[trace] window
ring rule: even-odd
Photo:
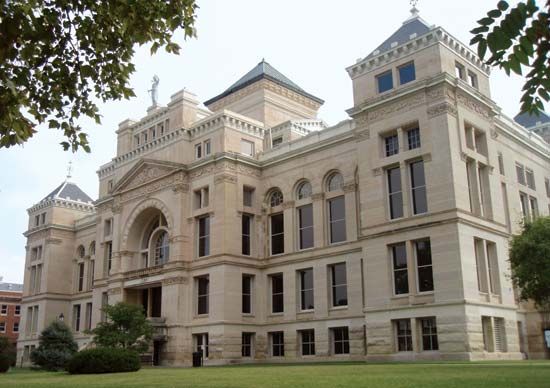
[[[13,326],[12,331],[14,333],[18,333],[19,331],[19,322],[13,322]]]
[[[437,330],[435,317],[428,318],[424,318],[420,319],[420,323],[422,338],[422,349],[425,351],[435,351],[439,349],[438,342]]]
[[[458,63],[455,63],[455,76],[460,79],[464,80],[465,79],[465,75],[464,66]]]
[[[242,139],[241,140],[241,153],[248,156],[254,156],[254,143],[250,141]]]
[[[487,140],[485,132],[481,130],[474,128],[473,131],[474,137],[475,151],[482,155],[487,156]]]
[[[399,152],[399,148],[398,135],[396,134],[391,134],[393,135],[386,136],[384,139],[385,149],[385,153],[386,157],[388,157],[396,154]]]
[[[6,322],[0,322],[0,333],[5,333],[6,331]]]
[[[524,166],[520,165],[521,164],[516,164],[516,170],[517,178],[517,182],[522,185],[526,185],[525,170]]]
[[[15,308],[14,315],[19,316],[21,311],[21,305],[15,305]]]
[[[79,263],[78,266],[78,292],[79,292],[83,291],[84,287],[84,263]]]
[[[470,86],[471,86],[477,89],[478,87],[478,82],[477,75],[470,71],[468,71],[468,79]]]
[[[402,243],[391,246],[392,257],[393,267],[394,289],[395,295],[408,294],[409,292],[408,273],[407,264],[406,243]]]
[[[108,274],[111,270],[112,266],[112,242],[110,241],[105,243],[105,252],[106,258],[105,256],[107,267],[107,272]]]
[[[251,249],[251,242],[250,238],[251,236],[251,232],[252,216],[248,214],[243,214],[242,217],[242,254],[245,255],[250,255]]]
[[[85,324],[85,328],[86,330],[90,330],[92,325],[91,326],[92,320],[92,303],[86,303],[86,313],[85,320],[86,318]]]
[[[243,332],[242,335],[242,345],[241,349],[242,349],[241,353],[242,357],[252,357],[253,355],[253,345],[254,333],[249,333]]]
[[[85,250],[84,246],[80,245],[77,249],[77,256],[80,258],[84,258],[85,256]]]
[[[211,142],[210,140],[206,140],[205,142],[204,140],[204,155],[206,156],[211,154]]]
[[[422,240],[414,242],[416,254],[417,273],[418,285],[418,292],[428,292],[434,290],[433,273],[430,240]]]
[[[536,190],[534,174],[532,170],[528,169],[525,169],[525,173],[526,183],[529,188],[533,190]]]
[[[346,241],[346,230],[345,207],[345,196],[338,196],[340,197],[333,198],[328,201],[329,213],[329,221],[330,243],[336,243]]]
[[[104,223],[104,236],[110,236],[112,233],[112,219],[106,219]]]
[[[41,216],[41,224],[44,225],[45,223],[46,213],[42,213]]]
[[[549,197],[550,199],[550,179],[546,178],[545,181],[545,188],[547,197]]]
[[[202,143],[201,145],[200,143],[195,145],[195,157],[196,159],[200,159],[202,156]]]
[[[95,270],[95,260],[91,260],[88,267],[88,280],[87,289],[90,290],[92,289],[94,284]]]
[[[522,213],[525,220],[529,220],[529,211],[530,205],[528,195],[524,193],[521,192],[519,193],[520,197],[520,201]]]
[[[332,294],[332,307],[343,306],[347,306],[348,302],[347,295],[347,284],[346,263],[339,263],[330,266],[330,271]]]
[[[533,220],[539,216],[538,202],[536,198],[534,197],[529,197],[530,211],[531,219]]]
[[[395,325],[397,342],[397,350],[401,352],[404,351],[413,351],[412,341],[411,324],[410,319],[401,319],[395,321]]]
[[[299,184],[297,191],[297,197],[299,200],[304,199],[311,197],[312,193],[312,188],[310,183],[306,181]]]
[[[504,164],[503,156],[501,152],[499,152],[498,155],[498,161],[499,169],[499,173],[504,176],[505,175]]]
[[[40,222],[40,215],[36,215],[35,218],[35,226],[39,226]]]
[[[101,318],[100,316],[101,322],[106,322],[106,315],[104,311],[105,306],[109,305],[108,304],[108,293],[106,292],[102,292],[101,297],[101,307],[100,312],[101,310]]]
[[[392,74],[391,70],[377,76],[376,77],[377,84],[378,88],[378,93],[382,93],[392,89],[393,87],[393,81]]]
[[[242,314],[252,314],[252,292],[253,276],[244,274],[242,276]]]
[[[339,328],[331,328],[333,343],[333,350],[334,354],[350,354],[349,341],[349,332],[347,327],[341,327]]]
[[[75,332],[79,332],[80,330],[81,309],[81,305],[79,304],[73,306],[73,329]]]
[[[399,167],[395,167],[387,170],[388,190],[389,196],[390,214],[390,218],[394,219],[403,217],[403,201],[401,183],[401,175]]]
[[[315,355],[315,335],[313,329],[309,329],[307,330],[303,330],[299,331],[299,335],[301,346],[301,356],[311,356]]]
[[[94,256],[95,254],[96,249],[96,245],[95,241],[92,241],[89,248],[90,254],[90,256]]]
[[[507,352],[506,338],[505,325],[504,318],[499,318],[495,317],[493,318],[494,326],[493,330],[494,332],[494,338],[495,344],[494,348],[495,352]]]
[[[202,257],[210,255],[210,217],[208,216],[198,218],[198,257]]]
[[[151,137],[153,140],[156,139],[156,130],[153,126],[150,130],[151,130]]]
[[[411,181],[413,213],[418,214],[426,213],[428,211],[427,206],[426,190],[426,186],[424,168],[424,163],[421,159],[420,161],[410,163],[410,167]]]
[[[410,150],[418,148],[422,147],[421,146],[420,132],[419,128],[413,128],[408,130],[407,131],[408,149]]]
[[[143,138],[143,143],[147,143],[148,139],[148,135],[147,132],[143,132],[142,134]]]
[[[7,315],[8,307],[8,305],[4,304],[2,306],[1,304],[0,311],[0,315]]]
[[[275,148],[281,145],[283,141],[283,137],[281,135],[280,137],[274,138],[272,140],[272,148]]]
[[[312,248],[314,240],[313,219],[313,209],[311,204],[309,204],[298,208],[299,228],[299,249],[305,249]]]
[[[271,345],[271,356],[274,357],[284,357],[284,332],[272,332],[268,334],[270,339]]]
[[[492,326],[491,317],[486,316],[482,316],[481,318],[482,326],[483,338],[484,346],[484,350],[488,352],[492,352],[494,351],[492,338],[493,333]]]
[[[343,189],[344,182],[343,177],[340,173],[335,173],[331,175],[327,181],[327,189],[329,192],[338,191]]]
[[[500,285],[498,261],[497,251],[496,244],[490,241],[486,241],[487,266],[490,285],[490,289],[491,293],[499,295],[501,290],[500,289]]]
[[[194,191],[194,200],[195,204],[194,208],[197,209],[208,207],[209,203],[209,189],[208,187],[204,187],[202,188]]]
[[[283,278],[283,274],[274,274],[270,275],[271,281],[272,309],[272,313],[280,313],[284,312],[284,295]]]
[[[169,257],[169,237],[167,231],[162,231],[157,235],[154,247],[154,265],[161,265],[167,262]]]
[[[209,337],[208,333],[204,333],[202,334],[195,334],[193,335],[195,344],[195,351],[198,352],[202,352],[203,356],[204,359],[208,359],[209,355]]]
[[[253,188],[245,186],[243,188],[243,206],[252,207],[253,205],[253,198],[254,188]]]
[[[400,85],[401,84],[402,85],[415,80],[415,69],[414,62],[411,62],[401,66],[398,68]]]
[[[283,213],[279,213],[270,216],[271,250],[271,255],[281,254],[284,253],[284,217]]]
[[[197,315],[209,314],[209,276],[202,276],[196,278],[197,290]]]
[[[270,205],[271,207],[275,207],[283,204],[283,195],[280,190],[275,190],[270,194],[269,199]]]
[[[309,268],[310,269],[306,269],[298,271],[300,284],[300,306],[301,310],[314,310],[314,296],[313,273],[313,269]]]

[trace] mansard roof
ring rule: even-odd
[[[68,181],[65,181],[40,201],[42,202],[55,199],[62,199],[79,202],[86,203],[90,203],[94,200],[90,197],[74,183]]]
[[[23,284],[14,283],[0,282],[0,291],[7,292],[16,292],[18,293],[23,291]]]
[[[210,105],[219,100],[262,79],[267,79],[291,90],[315,101],[323,105],[323,100],[308,93],[276,69],[263,59],[257,65],[222,93],[210,99],[204,103],[206,106]]]
[[[541,124],[550,123],[550,117],[544,112],[540,112],[540,115],[531,114],[527,112],[524,113],[520,113],[514,117],[514,121],[519,124],[526,128],[531,128],[537,126]]]

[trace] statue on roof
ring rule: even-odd
[[[156,75],[155,74],[152,80],[152,87],[148,92],[150,93],[152,101],[152,106],[157,106],[158,104],[158,85],[160,80],[158,76]]]

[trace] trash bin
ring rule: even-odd
[[[201,351],[197,351],[192,353],[193,363],[193,367],[198,367],[202,366],[202,359],[203,355]]]

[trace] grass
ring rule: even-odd
[[[397,388],[453,388],[462,387],[473,388],[490,387],[507,388],[518,387],[527,388],[550,387],[550,362],[545,361],[535,362],[518,362],[443,363],[394,363],[390,364],[356,363],[293,365],[262,365],[191,368],[145,368],[137,372],[99,375],[71,375],[61,372],[45,372],[22,369],[11,370],[6,374],[0,375],[0,387],[15,387],[19,388],[34,387],[75,387],[79,388],[94,387],[176,387],[211,388],[278,388],[282,387],[297,388],[352,388],[356,387]]]

